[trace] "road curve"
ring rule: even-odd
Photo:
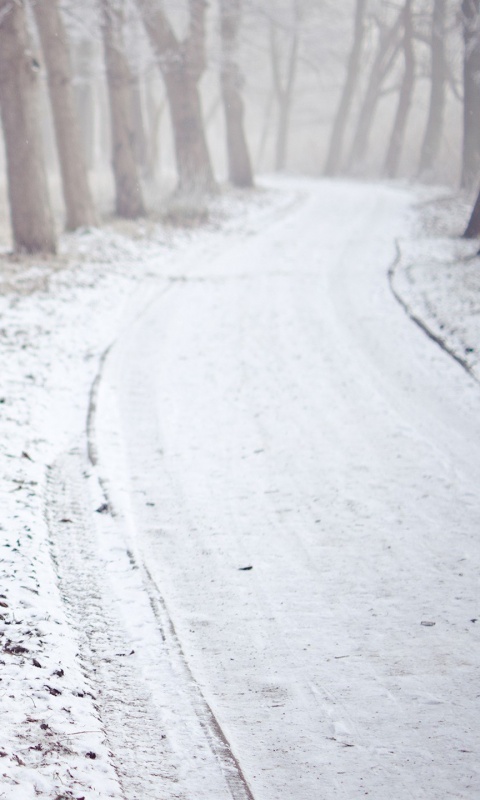
[[[99,388],[95,421],[99,469],[110,490],[151,606],[163,609],[158,620],[173,659],[167,682],[164,667],[156,668],[149,630],[139,611],[129,609],[139,670],[164,714],[166,736],[183,726],[170,751],[190,766],[156,796],[219,800],[245,791],[256,800],[318,800],[393,797],[397,800],[477,797],[480,785],[478,719],[479,560],[480,388],[408,319],[389,290],[387,271],[395,255],[395,240],[408,231],[411,198],[405,191],[374,185],[304,182],[302,202],[262,230],[248,236],[226,237],[209,258],[200,257],[168,291],[158,295],[109,352]],[[208,708],[230,756],[226,769],[204,717]],[[194,760],[204,734],[212,755]]]

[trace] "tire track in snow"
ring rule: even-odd
[[[122,635],[121,623],[110,600],[106,595],[104,577],[108,567],[99,557],[94,532],[94,524],[88,519],[87,508],[93,512],[92,498],[86,489],[83,471],[86,466],[80,454],[73,452],[61,456],[49,471],[46,503],[52,550],[60,588],[78,644],[82,667],[92,687],[92,698],[111,752],[111,762],[117,775],[124,800],[158,797],[158,783],[177,785],[178,777],[170,765],[174,762],[166,736],[162,730],[145,687],[139,686],[135,666],[128,654],[128,643]],[[68,516],[73,520],[66,535],[65,525],[60,525],[57,521]],[[186,800],[187,796],[176,790],[167,796]]]
[[[142,578],[142,584],[158,626],[163,641],[167,642],[171,660],[175,662],[182,681],[213,757],[218,764],[225,779],[231,800],[254,800],[254,797],[239,763],[219,722],[206,699],[190,668],[180,640],[160,589],[151,575],[145,563],[128,547],[127,552],[131,568],[140,571]],[[101,357],[98,373],[92,385],[87,420],[87,449],[89,460],[92,466],[99,470],[99,456],[95,433],[96,417],[98,405],[98,395],[106,362],[115,344],[111,344]],[[105,501],[118,526],[124,522],[121,511],[113,502],[108,486],[108,480],[98,472],[97,478]],[[158,301],[158,294],[143,310],[139,317],[154,302]],[[169,286],[162,294],[168,292]]]
[[[107,482],[97,474],[98,455],[94,436],[97,393],[111,345],[102,357],[99,372],[92,386],[88,420],[88,459],[96,474],[89,481],[87,456],[77,449],[61,455],[49,470],[46,500],[46,513],[58,583],[78,645],[82,668],[92,688],[92,696],[85,701],[92,704],[103,731],[124,800],[157,799],[160,790],[163,797],[181,800],[211,799],[254,800],[249,785],[222,729],[191,671],[160,590],[148,571],[122,537],[122,514],[113,505]],[[150,607],[156,627],[153,660],[157,659],[162,678],[170,671],[162,702],[151,696],[149,682],[140,673],[121,607],[133,597],[122,596],[120,588],[133,582],[135,595],[133,605],[143,603]],[[189,751],[192,758],[204,763],[205,791],[199,791],[190,763],[185,769],[182,758]],[[112,569],[104,538],[113,540],[121,553],[113,567],[114,571],[123,570],[121,581],[108,579]],[[110,514],[93,516],[101,496],[108,505]],[[150,629],[139,649],[153,648]],[[58,521],[69,518],[74,522],[67,529]],[[145,618],[145,610],[138,608],[139,617]],[[212,771],[219,773],[212,782]],[[192,714],[198,723],[192,725]]]
[[[168,650],[170,659],[182,681],[184,690],[187,694],[213,758],[218,765],[226,783],[225,788],[232,800],[254,800],[253,794],[241,767],[220,724],[192,672],[161,591],[142,559],[135,555],[132,547],[127,545],[125,550],[131,570],[140,573],[143,593],[147,598],[157,624],[157,631]],[[118,528],[124,528],[125,521],[112,499],[108,479],[102,474],[95,429],[98,406],[98,398],[106,364],[117,342],[129,327],[141,318],[147,310],[179,283],[188,280],[197,263],[195,258],[185,276],[171,277],[168,285],[150,296],[119,333],[117,339],[109,345],[100,357],[98,372],[91,386],[86,424],[86,442],[88,459],[95,472],[104,501]],[[305,193],[294,198],[285,209],[280,208],[274,218],[285,216],[306,199]],[[125,685],[126,694],[133,694],[127,678]],[[121,597],[108,598],[114,604],[121,603]],[[143,731],[136,731],[140,742],[145,738]],[[209,800],[216,796],[207,788]],[[91,552],[90,556],[95,562],[95,554]],[[223,790],[221,800],[227,796]],[[138,749],[133,742],[133,751]],[[128,533],[123,539],[128,539]]]
[[[167,627],[177,650],[179,656],[183,663],[186,678],[189,684],[193,704],[201,725],[212,751],[217,759],[225,776],[233,800],[255,800],[238,760],[232,750],[219,722],[205,698],[190,668],[179,639],[173,622],[169,614],[160,590],[145,564],[141,568],[148,582],[147,589],[154,614],[163,630]]]
[[[127,800],[169,798],[204,800],[254,800],[248,784],[222,730],[193,677],[158,587],[121,539],[121,517],[95,515],[94,510],[102,498],[111,505],[107,485],[97,470],[98,456],[94,430],[97,396],[105,364],[115,341],[102,354],[97,375],[91,388],[87,422],[87,453],[83,441],[80,448],[60,455],[49,470],[46,500],[46,515],[50,533],[50,546],[60,588],[79,653],[80,664],[92,688],[92,695],[81,701],[91,706],[110,750],[109,763],[118,776],[119,794]],[[151,698],[149,680],[141,680],[134,654],[128,650],[130,630],[125,627],[122,611],[125,599],[120,591],[112,596],[108,573],[112,571],[111,556],[114,550],[120,551],[113,569],[123,570],[126,583],[134,583],[139,600],[146,603],[155,617],[155,646],[164,672],[172,671],[174,684],[181,672],[183,697],[177,698],[173,684],[165,689],[166,703]],[[164,276],[169,285],[163,284],[160,290],[150,282],[142,287],[144,303],[133,302],[134,313],[124,326],[124,331],[178,281],[189,278]],[[219,776],[200,787],[198,780],[191,780],[182,763],[190,743],[197,753],[189,758],[189,768],[216,761]],[[192,730],[192,724],[173,719],[178,698],[193,706],[201,735]],[[275,208],[274,218],[285,216],[305,198],[298,190],[285,207]],[[66,528],[59,520],[71,518],[74,523]],[[162,733],[159,711],[163,713],[166,735]],[[197,262],[195,257],[185,270],[188,275]],[[95,471],[93,479],[87,480],[91,468]],[[252,231],[240,231],[242,239]],[[105,769],[105,763],[97,763],[100,770]],[[142,645],[151,646],[145,638]]]

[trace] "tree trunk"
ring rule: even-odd
[[[241,0],[220,0],[222,53],[221,66],[221,84],[226,126],[229,179],[232,184],[239,187],[252,188],[254,183],[250,157],[244,130],[244,109],[241,89],[243,82],[236,57],[238,49],[238,35],[241,16]]]
[[[74,93],[75,103],[85,157],[87,169],[95,169],[95,124],[96,112],[92,74],[92,63],[94,56],[94,48],[91,40],[84,39],[74,44],[73,50],[74,72],[75,76]]]
[[[472,212],[471,216],[466,229],[464,233],[464,238],[478,238],[480,235],[480,191],[475,202]]]
[[[431,44],[431,87],[429,112],[425,134],[421,152],[419,170],[420,175],[431,172],[438,158],[442,136],[443,128],[445,105],[447,66],[445,38],[446,34],[446,0],[435,0],[432,21]]]
[[[332,176],[339,172],[347,123],[360,72],[360,66],[365,30],[364,22],[367,3],[367,0],[357,0],[356,8],[353,46],[349,58],[347,69],[347,75],[332,131],[328,155],[325,167],[325,175]]]
[[[66,226],[69,231],[82,226],[94,225],[96,220],[88,182],[86,166],[75,108],[72,84],[72,72],[65,30],[58,6],[58,0],[38,0],[32,4],[47,70],[48,82],[62,181],[63,192],[66,210]]]
[[[198,84],[205,68],[205,15],[207,4],[205,0],[189,0],[190,16],[190,26],[188,35],[185,41],[179,42],[165,14],[160,5],[154,5],[148,0],[137,0],[144,24],[164,80],[172,121],[178,177],[178,189],[181,193],[194,194],[209,192],[214,189],[215,183],[205,135]]]
[[[463,0],[462,5],[464,40],[464,127],[462,175],[461,182],[463,188],[471,189],[476,186],[480,175],[480,50],[480,0]]]
[[[188,74],[180,69],[169,68],[165,76],[165,82],[174,132],[174,139],[178,176],[178,190],[183,194],[194,194],[212,191],[214,187],[213,174],[207,147],[203,124],[200,97],[196,83]]]
[[[161,167],[160,132],[161,125],[166,106],[166,99],[162,96],[161,98],[155,93],[151,78],[146,83],[145,89],[146,97],[146,107],[148,156],[147,166],[149,178],[154,178],[160,173]]]
[[[32,53],[27,31],[24,0],[13,3],[8,0],[0,0],[0,110],[3,127],[7,162],[8,191],[14,243],[16,251],[55,253],[56,241],[47,184],[39,122],[38,87],[38,63]]]
[[[406,0],[404,11],[404,28],[403,47],[405,66],[404,76],[400,92],[398,105],[391,138],[385,162],[384,172],[387,177],[392,178],[396,176],[398,171],[412,99],[415,80],[415,65],[413,20],[412,15],[412,0]]]
[[[102,32],[104,47],[111,123],[112,160],[116,192],[116,215],[132,219],[142,216],[145,212],[134,148],[134,129],[132,111],[133,106],[131,92],[132,81],[128,64],[124,51],[123,36],[123,15],[120,7],[109,0],[101,0],[102,22]]]
[[[270,129],[272,117],[272,110],[275,99],[274,93],[271,92],[265,105],[264,112],[264,116],[260,135],[256,157],[256,162],[257,170],[261,169]]]
[[[366,91],[359,115],[348,161],[348,169],[353,170],[358,168],[364,160],[367,152],[370,134],[383,83],[394,65],[399,49],[398,44],[402,21],[402,11],[393,26],[381,34],[374,62],[372,66]]]
[[[270,48],[273,80],[273,84],[279,110],[275,156],[275,171],[282,171],[286,168],[291,111],[297,67],[299,40],[299,25],[301,17],[300,6],[296,3],[295,10],[295,21],[291,34],[290,49],[288,58],[286,79],[282,82],[280,63],[280,57],[274,20],[271,21],[270,30]]]
[[[149,170],[148,149],[148,139],[146,131],[144,105],[142,101],[142,92],[140,80],[137,74],[132,77],[131,95],[132,109],[132,116],[134,127],[133,133],[134,135],[134,153],[137,164],[142,174],[146,176]]]

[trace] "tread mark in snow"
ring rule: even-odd
[[[91,499],[82,480],[83,460],[79,453],[68,453],[58,459],[48,473],[46,513],[54,562],[56,566],[59,586],[66,605],[67,613],[76,637],[84,674],[92,686],[95,697],[94,711],[98,716],[112,755],[111,762],[120,783],[122,796],[126,799],[158,797],[158,783],[175,785],[178,781],[172,762],[169,745],[161,731],[162,726],[144,688],[138,684],[135,666],[128,659],[110,657],[115,653],[127,652],[114,606],[104,592],[104,570],[96,551],[93,528],[87,517],[91,504]],[[76,522],[66,534],[65,529],[56,522],[67,509],[74,514]],[[177,790],[170,797],[188,799]]]
[[[170,662],[177,686],[180,679],[182,685],[176,696],[166,688],[160,705],[150,695],[149,682],[139,679],[138,666],[133,660],[111,656],[130,653],[132,649],[124,634],[120,607],[124,598],[111,595],[107,579],[108,565],[99,553],[94,527],[98,519],[114,525],[117,534],[117,524],[107,517],[88,514],[93,508],[83,473],[85,464],[80,453],[72,451],[59,458],[49,471],[46,508],[53,559],[56,566],[58,582],[77,641],[85,676],[92,685],[93,713],[97,714],[111,753],[111,765],[116,772],[124,800],[157,798],[160,785],[167,799],[190,800],[196,795],[189,783],[188,769],[181,763],[186,744],[178,741],[179,737],[186,736],[190,747],[195,750],[196,766],[205,763],[208,775],[208,762],[216,762],[223,785],[221,798],[229,796],[234,800],[255,800],[244,775],[215,716],[191,673],[173,624],[158,588],[145,567],[141,571],[143,588],[155,617],[157,634],[164,646],[158,656]],[[195,715],[201,734],[196,736],[190,720],[185,726],[181,711],[174,707],[180,695]],[[67,534],[59,520],[67,511],[77,520]],[[134,555],[125,549],[125,560],[130,572],[139,572]],[[207,788],[202,798],[221,796]]]
[[[105,482],[98,478],[104,499],[111,512],[110,516],[93,514],[96,507],[85,474],[85,456],[77,450],[72,450],[58,458],[49,471],[46,507],[53,561],[56,567],[58,582],[78,645],[84,674],[92,686],[92,710],[99,718],[99,726],[104,730],[113,768],[118,778],[121,795],[127,800],[157,798],[160,785],[166,797],[184,800],[230,796],[234,800],[255,800],[246,779],[223,731],[191,671],[161,593],[147,569],[140,564],[124,541],[125,564],[121,566],[139,577],[140,589],[154,616],[155,633],[161,649],[156,651],[163,668],[175,675],[176,685],[166,686],[159,702],[150,694],[149,682],[140,676],[134,659],[112,658],[112,654],[124,654],[133,650],[126,631],[121,607],[124,598],[112,591],[107,575],[109,566],[104,553],[99,552],[99,532],[103,537],[105,525],[114,528],[113,535],[121,537],[121,517],[112,506]],[[97,394],[102,375],[101,368],[92,387],[87,426],[87,456],[93,467],[99,462],[93,434]],[[207,773],[217,770],[216,788],[203,786],[207,793],[197,792],[197,780],[193,772],[202,765]],[[197,760],[185,766],[182,759],[186,746]],[[65,526],[59,521],[66,518],[75,520],[66,533]],[[190,719],[192,712],[197,721],[198,733]],[[102,357],[103,366],[111,348]]]
[[[189,687],[191,701],[209,746],[223,773],[233,800],[255,800],[241,767],[219,723],[192,673],[162,595],[146,566],[142,564],[144,587],[148,595],[151,607],[158,624],[158,631],[163,641],[166,639],[164,631],[168,627],[176,658],[180,661],[184,671],[185,685]],[[112,343],[101,356],[98,372],[91,387],[86,427],[88,459],[93,466],[98,468],[98,451],[95,439],[95,420],[97,409],[98,393],[106,361],[115,343]],[[117,517],[117,512],[108,492],[107,483],[101,476],[97,477],[102,490],[105,502],[113,517]],[[127,550],[130,564],[134,569],[138,567],[133,552]]]
[[[167,617],[166,623],[184,666],[191,691],[195,710],[210,746],[222,769],[234,800],[255,800],[241,768],[219,723],[203,694],[191,671],[173,622],[169,614],[160,591],[147,567],[143,564],[143,570],[152,591],[149,591],[151,606],[162,631],[165,620],[161,618]]]

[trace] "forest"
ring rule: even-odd
[[[89,0],[0,0],[0,106],[4,144],[0,184],[3,241],[8,242],[8,217],[14,251],[54,253],[59,231],[95,225],[108,214],[133,219],[163,209],[172,197],[188,198],[193,205],[228,182],[246,189],[253,187],[256,173],[288,171],[315,176],[352,176],[358,178],[405,179],[461,188],[475,206],[464,235],[474,237],[480,233],[480,204],[474,202],[480,177],[480,0],[347,0],[341,4],[326,0]]]
[[[478,800],[479,794],[480,509],[480,0],[0,0],[0,420],[0,800],[461,800]]]

